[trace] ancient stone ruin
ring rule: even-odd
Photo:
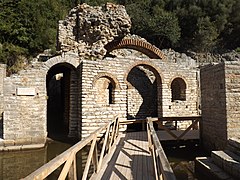
[[[86,4],[82,4],[71,10],[68,17],[64,20],[59,22],[59,28],[58,45],[59,49],[64,52],[68,52],[70,51],[78,53],[79,57],[87,59],[90,58],[96,58],[101,59],[105,56],[107,51],[104,47],[106,45],[110,42],[117,39],[118,40],[123,38],[130,33],[131,23],[130,19],[124,7],[125,6],[108,3],[106,5],[99,7],[93,7]]]
[[[202,142],[210,149],[221,149],[227,143],[227,139],[240,135],[240,132],[236,129],[240,124],[238,120],[240,115],[238,99],[239,79],[239,61],[223,62],[216,65],[209,65],[203,68],[193,59],[185,54],[176,52],[172,50],[160,50],[140,37],[130,34],[131,22],[123,6],[109,3],[100,7],[92,7],[86,4],[79,5],[71,10],[65,19],[59,22],[58,45],[59,54],[53,57],[37,58],[26,68],[6,78],[6,65],[0,65],[0,110],[2,115],[0,137],[0,150],[14,150],[43,147],[47,137],[55,133],[65,134],[69,137],[80,139],[87,136],[96,129],[116,116],[121,120],[138,119],[149,117],[155,117],[162,118],[203,116],[200,125]],[[224,137],[217,141],[216,137]]]

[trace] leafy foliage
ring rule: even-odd
[[[34,56],[45,49],[55,49],[55,45],[57,32],[58,20],[63,19],[71,8],[83,2],[93,5],[99,5],[107,2],[111,2],[125,5],[128,12],[132,20],[132,33],[142,36],[155,45],[160,48],[174,48],[181,51],[192,50],[199,52],[213,52],[231,49],[239,49],[240,45],[240,15],[239,11],[240,7],[240,0],[40,0],[0,0],[0,62],[8,64],[9,71],[14,72],[25,57],[29,57]]]
[[[1,45],[0,58],[0,62],[6,63],[8,66],[9,72],[11,68],[11,72],[15,72],[14,67],[21,61],[23,56],[27,57],[29,56],[33,56],[45,49],[51,48],[54,49],[55,45],[57,32],[58,20],[64,18],[69,8],[62,3],[56,0],[40,0],[42,1],[34,0],[2,0],[0,3],[0,41]]]

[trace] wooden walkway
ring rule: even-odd
[[[58,171],[59,175],[58,179],[62,180],[67,178],[76,180],[81,178],[81,179],[85,180],[90,178],[96,180],[102,179],[103,180],[108,179],[112,180],[119,179],[126,180],[130,179],[145,180],[149,180],[153,179],[160,180],[177,180],[164,152],[153,126],[153,119],[149,118],[143,121],[135,120],[131,123],[142,123],[147,122],[147,131],[119,133],[119,124],[129,124],[129,122],[120,122],[117,116],[113,120],[100,127],[86,138],[77,143],[41,167],[24,178],[26,180],[31,180],[44,179],[53,173]],[[90,144],[90,147],[82,175],[78,173],[77,153]],[[89,171],[91,166],[93,167],[93,171]],[[103,145],[98,147],[99,143]]]
[[[109,158],[106,158],[106,162],[103,163],[104,165],[98,174],[92,176],[92,179],[100,179],[104,180],[106,179],[115,180],[119,179],[124,180],[134,179],[141,180],[148,180],[155,179],[154,176],[153,162],[148,146],[147,131],[142,131],[140,132],[130,132],[119,135],[116,147],[109,155]]]
[[[185,131],[186,130],[171,130],[172,135],[167,132],[163,130],[161,130],[156,131],[158,137],[160,141],[170,141],[177,140],[177,138],[181,136]],[[180,138],[180,140],[196,140],[200,139],[199,130],[192,130],[190,131],[189,131]]]

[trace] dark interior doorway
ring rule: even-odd
[[[70,98],[70,74],[72,70],[72,68],[65,64],[58,64],[54,66],[48,71],[47,78],[47,94],[48,98],[47,103],[47,125],[48,137],[55,139],[60,136],[61,137],[67,137],[69,130],[69,120]]]

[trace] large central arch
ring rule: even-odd
[[[149,63],[145,62],[138,62],[131,66],[128,70],[125,77],[125,81],[128,85],[127,92],[127,119],[144,119],[148,117],[162,117],[162,82],[160,74],[158,70],[153,66]],[[131,126],[128,126],[129,130],[140,130],[142,127],[135,125]]]
[[[139,62],[139,63],[134,64],[128,71],[125,77],[125,81],[128,85],[128,118],[137,118],[156,117],[160,117],[162,114],[162,82],[161,77],[157,69],[153,67],[150,63]],[[134,108],[135,110],[136,111],[131,112]]]
[[[120,49],[125,48],[133,49],[141,52],[146,55],[150,58],[155,59],[166,59],[166,58],[162,51],[153,45],[145,41],[144,41],[137,39],[123,39],[119,40],[116,40],[109,43],[105,46],[105,50],[106,49],[108,53],[116,49]]]

